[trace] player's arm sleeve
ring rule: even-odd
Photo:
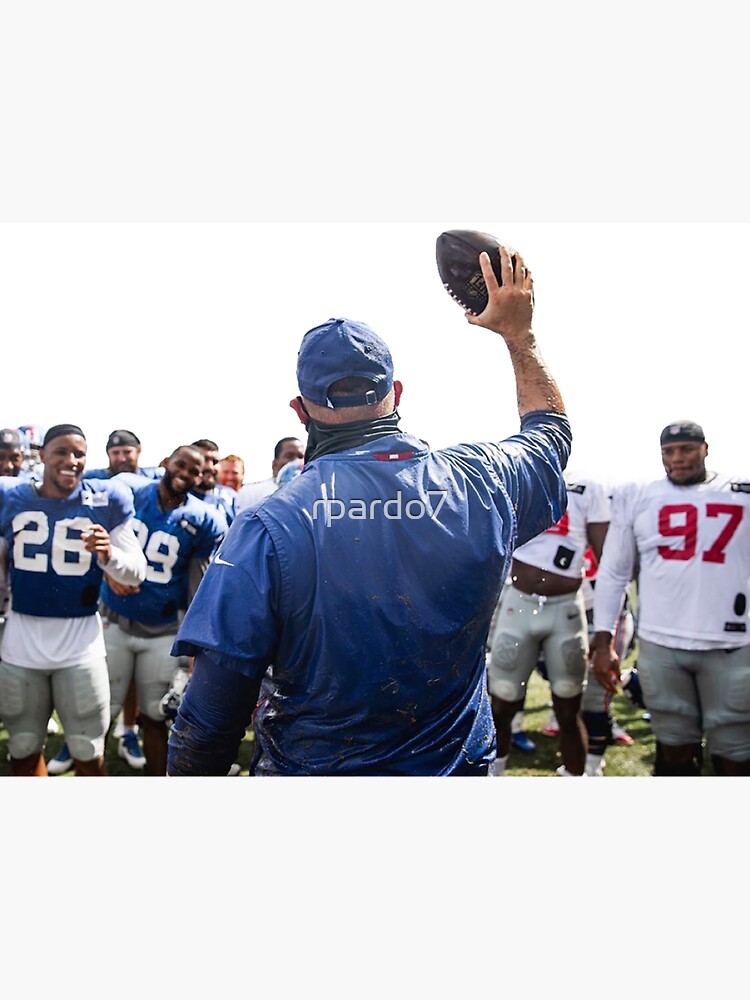
[[[205,649],[219,654],[214,658],[227,668],[260,679],[274,659],[279,642],[280,628],[281,576],[278,557],[270,536],[258,517],[238,518],[222,544],[220,555],[214,556],[180,626],[172,651],[173,656],[197,656]]]
[[[239,746],[251,721],[259,696],[261,678],[250,677],[221,665],[219,656],[212,652],[203,652],[196,657],[190,681],[187,687],[175,721],[170,729],[168,743],[167,775],[172,776],[225,776],[237,758]]]
[[[109,561],[105,565],[100,563],[103,570],[118,583],[130,586],[138,586],[145,580],[147,568],[147,561],[129,520],[112,528],[109,533],[111,550]]]
[[[520,433],[500,443],[497,447],[501,479],[515,509],[517,520],[517,546],[525,543],[557,523],[568,508],[567,491],[563,473],[570,455],[572,440],[570,424],[565,415],[551,411],[533,411],[523,415]]]
[[[169,736],[168,775],[225,775],[236,758],[238,748],[257,704],[262,678],[275,657],[279,640],[281,578],[277,555],[270,537],[259,518],[249,517],[237,521],[222,544],[220,561],[213,560],[182,622],[172,650],[173,655],[195,655],[193,673]]]
[[[594,632],[608,632],[614,635],[617,622],[625,600],[626,592],[632,579],[637,555],[637,547],[630,517],[625,499],[614,495],[612,507],[612,519],[606,535],[597,573],[594,591],[593,620]]]

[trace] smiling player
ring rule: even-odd
[[[51,710],[56,709],[64,728],[77,775],[104,776],[104,743],[109,720],[109,686],[101,621],[97,609],[100,585],[105,571],[116,585],[137,586],[144,578],[147,565],[132,529],[133,497],[124,484],[83,479],[87,450],[86,438],[78,425],[58,424],[48,430],[42,443],[43,479],[41,483],[0,478],[0,568],[9,570],[13,606],[7,621],[0,652],[0,714],[8,730],[12,774],[18,776],[47,776],[43,752]],[[6,574],[0,571],[0,587]]]

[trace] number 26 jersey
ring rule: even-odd
[[[73,618],[90,616],[96,614],[102,573],[97,557],[86,549],[82,533],[96,524],[103,525],[109,533],[132,517],[134,509],[132,493],[121,484],[100,480],[82,481],[66,498],[46,498],[38,495],[35,484],[2,477],[0,481],[0,529],[8,548],[13,611],[38,617]]]

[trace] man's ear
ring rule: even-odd
[[[289,405],[297,414],[302,424],[307,426],[309,419],[309,415],[304,408],[300,397],[296,397],[290,401]]]
[[[398,408],[402,393],[403,389],[403,386],[401,382],[395,379],[393,385],[395,400],[394,398],[395,408]]]

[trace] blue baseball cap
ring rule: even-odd
[[[393,363],[389,349],[382,339],[366,324],[344,318],[336,318],[310,330],[304,336],[298,353],[297,374],[299,390],[303,397],[320,406],[330,408],[355,407],[374,404],[382,400],[393,388]],[[358,395],[329,397],[329,389],[333,383],[348,377],[358,377],[371,382],[372,389]]]

